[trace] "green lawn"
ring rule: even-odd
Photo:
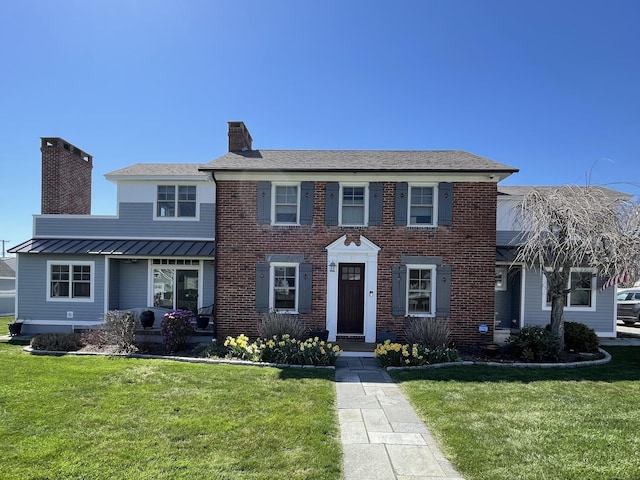
[[[8,323],[15,321],[13,316],[0,316],[0,336],[8,335]]]
[[[443,446],[446,454],[467,480],[487,479],[640,479],[640,347],[614,348],[606,347],[613,357],[612,362],[604,366],[562,370],[536,369],[517,369],[493,367],[471,367],[397,372],[391,374],[402,386],[416,409]]]
[[[182,363],[167,361],[99,357],[53,356],[32,356],[22,352],[21,347],[0,341],[0,439],[2,462],[0,477],[4,479],[273,479],[336,479],[341,477],[341,452],[336,414],[333,371]]]

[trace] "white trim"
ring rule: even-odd
[[[407,226],[418,228],[433,228],[438,226],[438,200],[439,196],[438,189],[438,183],[411,182],[408,184],[407,213]],[[412,187],[421,188],[427,187],[432,189],[432,223],[428,224],[415,224],[411,223],[411,191]]]
[[[409,176],[418,182],[422,179],[426,182],[496,182],[511,175],[510,173],[488,171],[475,173],[471,172],[453,172],[417,171],[405,170],[400,172],[396,171],[391,172],[387,171],[380,172],[363,170],[355,172],[357,178],[365,182],[406,182]],[[329,181],[338,182],[347,181],[354,176],[354,171],[341,171],[337,170],[325,171],[292,172],[272,171],[229,171],[219,170],[214,172],[217,180],[272,181],[282,180],[284,174],[289,181],[314,181],[318,182]]]
[[[570,306],[571,292],[567,293],[567,303],[564,308],[564,311],[573,312],[571,311],[580,312],[594,312],[598,309],[596,308],[597,288],[597,272],[595,268],[581,267],[570,267],[570,274],[568,279],[569,287],[571,280],[571,274],[575,272],[588,272],[592,273],[590,294],[591,293],[591,306]],[[542,280],[542,311],[551,311],[551,305],[547,305],[546,299],[547,295],[547,279],[545,273],[541,270]]]
[[[326,327],[329,331],[329,340],[335,341],[337,332],[338,277],[339,263],[365,263],[364,296],[364,320],[363,331],[365,342],[372,343],[376,341],[376,336],[378,257],[379,247],[361,234],[359,247],[354,241],[345,246],[347,235],[343,235],[327,246],[327,266],[333,261],[336,265],[336,272],[329,272],[327,267],[326,298]]]
[[[95,293],[95,276],[96,274],[95,261],[55,260],[47,260],[46,295],[46,302],[84,303],[93,302]],[[51,297],[51,265],[61,265],[70,267],[69,270],[69,297]],[[91,267],[90,276],[90,297],[72,297],[73,287],[73,266],[77,265],[85,266],[87,265]]]
[[[301,192],[301,182],[273,182],[271,185],[271,226],[300,226]],[[297,189],[296,212],[296,222],[276,222],[276,191],[277,187],[285,187],[288,186],[295,186]]]
[[[437,265],[433,264],[406,264],[406,279],[405,302],[405,316],[428,318],[436,317],[436,296],[437,298],[436,290],[437,286],[436,277]],[[431,270],[431,287],[430,308],[430,312],[426,313],[418,312],[409,312],[409,305],[410,275],[410,270]]]
[[[269,265],[269,306],[270,310],[274,310],[279,313],[298,314],[299,302],[300,279],[299,270],[299,263],[291,262],[271,262]],[[295,291],[294,309],[275,309],[275,287],[274,283],[275,275],[275,267],[295,267],[295,276],[296,280]]]
[[[339,187],[339,193],[338,222],[339,226],[350,227],[366,227],[369,223],[369,184],[366,182],[340,182]],[[363,187],[363,224],[347,224],[343,223],[343,205],[344,187]]]

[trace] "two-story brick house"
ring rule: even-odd
[[[321,151],[253,150],[251,136],[242,122],[229,122],[229,152],[200,169],[210,173],[216,185],[216,312],[219,333],[235,335],[241,333],[255,334],[258,320],[269,309],[299,314],[311,327],[329,329],[329,339],[358,339],[373,343],[379,331],[394,331],[402,334],[407,316],[447,318],[457,344],[469,344],[484,340],[480,326],[493,326],[497,183],[518,170],[463,151]]]

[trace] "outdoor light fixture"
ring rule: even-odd
[[[329,271],[331,272],[335,272],[336,270],[336,265],[335,261],[331,261],[331,263],[329,265]]]

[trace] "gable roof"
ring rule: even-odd
[[[0,278],[15,278],[15,271],[4,259],[0,259]]]
[[[139,163],[105,174],[105,178],[110,181],[125,179],[138,179],[142,180],[151,179],[158,179],[178,177],[182,178],[191,177],[196,180],[200,180],[207,175],[200,171],[201,164],[187,164],[173,163],[169,164],[149,163]]]
[[[379,150],[248,150],[243,152],[230,152],[202,166],[202,171],[344,171],[352,171],[425,172],[474,172],[515,173],[518,169],[460,150],[393,151]]]

